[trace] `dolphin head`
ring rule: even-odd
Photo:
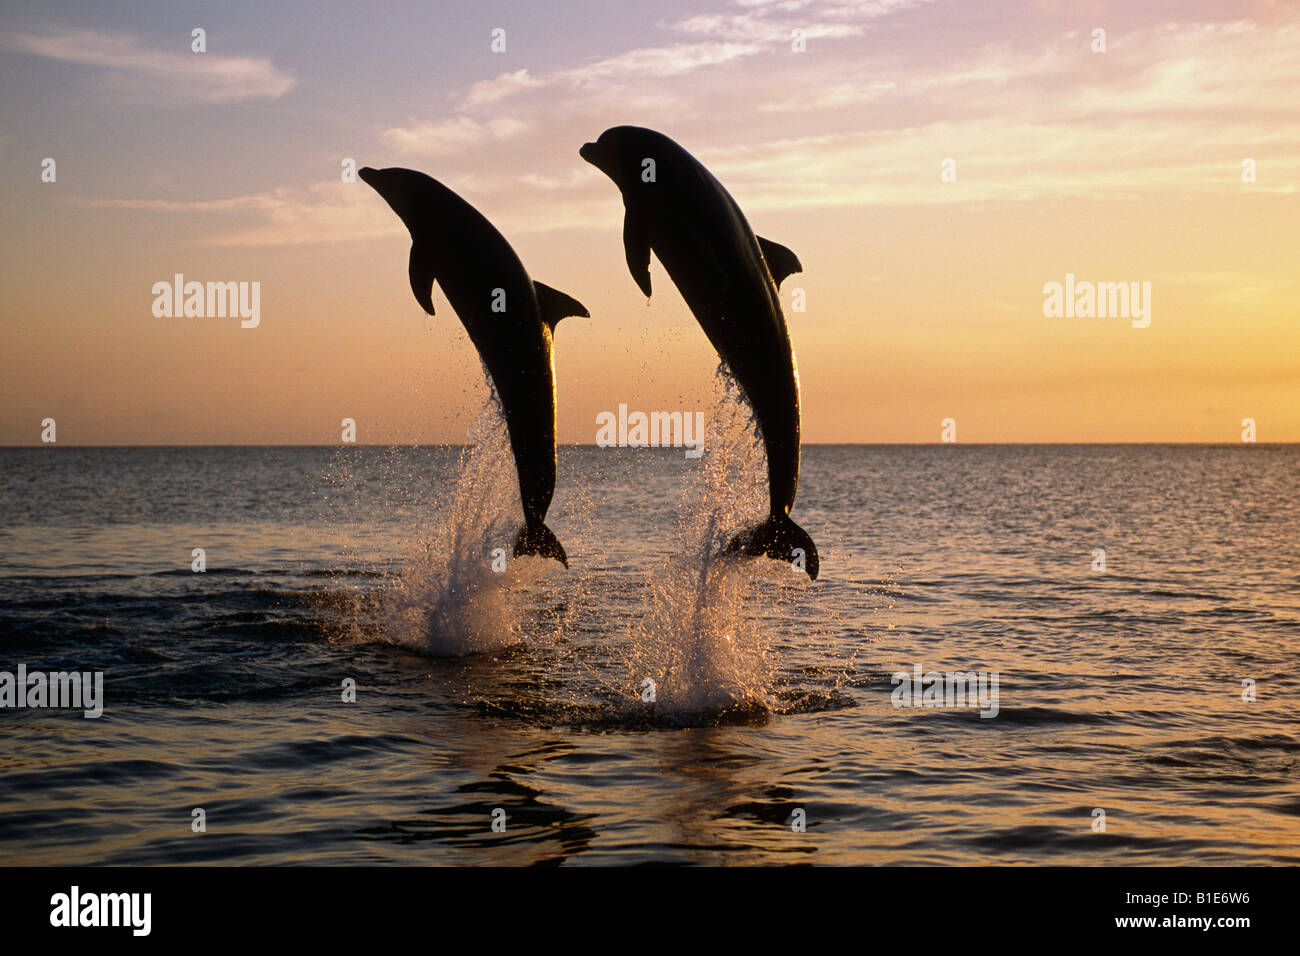
[[[395,167],[380,169],[364,167],[357,172],[360,178],[378,192],[402,220],[413,237],[428,226],[437,196],[439,184],[426,174],[413,170]]]
[[[602,171],[622,189],[640,180],[643,162],[646,158],[657,157],[664,152],[663,145],[673,143],[668,138],[652,130],[631,126],[620,126],[607,129],[596,141],[584,144],[579,151],[582,158]]]
[[[586,142],[579,150],[580,157],[598,168],[603,168],[600,160],[601,152],[600,148],[597,142]]]

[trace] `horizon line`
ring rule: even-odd
[[[1155,441],[1041,441],[1021,442],[1011,441],[913,442],[803,442],[800,447],[920,447],[943,446],[1028,447],[1073,447],[1170,446],[1207,447],[1260,445],[1265,446],[1300,446],[1300,441]],[[475,442],[400,442],[388,443],[366,442],[298,443],[192,443],[186,444],[164,443],[138,444],[72,444],[54,443],[0,444],[0,450],[34,449],[38,448],[95,449],[272,448],[410,448],[471,447]],[[630,451],[678,451],[685,445],[632,446],[604,446],[593,443],[577,443],[557,442],[556,448],[585,448]]]

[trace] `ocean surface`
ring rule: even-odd
[[[549,520],[572,564],[492,556],[510,545],[518,495],[500,425],[487,407],[468,447],[30,448],[0,450],[0,669],[103,671],[104,716],[54,709],[0,709],[0,862],[11,864],[1100,864],[1300,864],[1300,446],[806,446],[795,517],[820,545],[821,577],[814,583],[783,564],[718,557],[716,543],[766,503],[762,455],[746,430],[724,422],[696,461],[677,449],[560,448],[557,494]],[[972,707],[895,707],[893,673],[923,671],[997,672],[1000,701],[995,718]]]

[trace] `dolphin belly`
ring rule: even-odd
[[[719,290],[710,271],[701,272],[690,255],[683,255],[668,242],[651,245],[710,341],[736,379],[755,415],[767,457],[771,513],[789,513],[795,501],[800,463],[800,395],[792,350],[776,302],[751,286]]]
[[[469,335],[489,375],[502,407],[518,477],[521,505],[527,527],[543,524],[553,497],[556,477],[555,419],[556,407],[551,333],[537,318],[536,298],[526,274],[507,282],[497,274],[490,279],[498,285],[443,279],[444,291]],[[504,312],[494,312],[491,306],[498,291],[504,295]]]

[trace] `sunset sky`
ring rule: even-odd
[[[806,268],[782,287],[802,385],[806,442],[938,442],[942,418],[955,418],[959,442],[1240,441],[1242,418],[1254,418],[1260,441],[1300,442],[1300,6],[1282,2],[707,0],[461,3],[61,2],[7,3],[0,29],[0,172],[3,176],[3,304],[0,308],[0,445],[39,445],[42,418],[57,419],[59,445],[337,443],[343,417],[355,418],[359,442],[461,442],[486,393],[474,348],[438,289],[436,317],[425,316],[408,289],[406,229],[367,185],[340,181],[341,162],[423,169],[476,205],[509,238],[532,276],[583,301],[593,317],[564,319],[556,335],[559,440],[592,444],[600,411],[707,409],[717,358],[660,265],[652,262],[655,296],[648,307],[623,263],[621,197],[576,151],[610,125],[658,128],[696,155],[730,189],[757,233],[793,248]],[[261,282],[261,326],[244,330],[237,319],[155,318],[151,286],[178,273],[197,281]],[[1152,324],[1139,330],[1125,318],[1045,318],[1043,286],[1070,273],[1082,280],[1152,283]],[[207,53],[191,53],[192,29],[206,30]],[[807,312],[789,310],[794,288],[806,291]],[[493,28],[505,29],[506,52],[491,52]],[[41,182],[44,158],[56,160],[57,181]],[[940,179],[946,158],[955,160],[956,182]],[[806,52],[792,50],[793,30],[805,30]],[[1256,182],[1243,182],[1244,159],[1255,160]]]

